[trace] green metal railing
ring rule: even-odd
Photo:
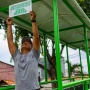
[[[82,85],[81,84],[85,86],[82,88],[86,88],[83,90],[90,90],[88,89],[88,85],[90,82],[90,78],[87,79],[85,79],[77,81],[72,82],[65,84],[62,85],[62,89],[63,88],[62,90],[69,88],[73,87],[74,88],[78,85]],[[1,87],[0,90],[10,90],[15,89],[15,86],[8,86],[4,87]],[[57,80],[53,80],[53,81],[44,82],[40,82],[41,86],[43,84],[54,83],[52,82],[57,82]],[[57,88],[53,89],[51,90],[60,90]],[[68,80],[70,79],[65,79]],[[71,79],[73,79],[72,77]],[[74,89],[74,90],[75,90],[76,89]]]
[[[85,89],[83,90],[88,90],[88,83],[90,80],[90,78],[86,79],[85,79],[73,82],[66,84],[63,85],[64,90],[65,88],[74,87],[77,85],[83,84],[84,86],[85,84]]]

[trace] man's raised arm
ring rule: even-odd
[[[13,41],[12,26],[12,19],[8,17],[6,21],[7,25],[7,38],[9,50],[12,56],[13,54],[14,56],[15,50],[16,52],[16,47]]]
[[[31,11],[30,14],[30,18],[32,23],[32,27],[33,37],[33,47],[36,51],[39,50],[40,46],[40,42],[38,30],[36,23],[36,16],[35,12]]]

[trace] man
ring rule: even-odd
[[[31,41],[29,37],[24,37],[22,40],[21,52],[17,49],[13,41],[12,26],[12,19],[8,17],[6,21],[7,23],[7,38],[9,50],[13,58],[15,65],[14,67],[15,71],[15,82],[16,80],[15,90],[39,90],[40,87],[38,81],[38,62],[40,51],[39,53],[40,44],[38,30],[36,23],[36,19],[35,21],[36,16],[35,12],[31,11],[30,13],[30,17],[32,24],[33,40],[33,42]]]

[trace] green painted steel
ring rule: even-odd
[[[32,3],[37,2],[42,0],[32,0]]]
[[[83,90],[84,90],[85,86],[85,84],[83,84]]]
[[[61,65],[60,51],[59,42],[60,44],[59,39],[60,39],[59,34],[59,30],[58,17],[58,13],[57,0],[52,0],[53,4],[53,8],[54,20],[54,33],[55,41],[56,55],[56,62],[57,74],[58,86],[58,90],[63,90],[62,87],[62,78]]]
[[[78,14],[68,2],[67,0],[62,0],[67,6],[75,15],[82,23],[83,24],[90,30],[89,26],[86,24]]]
[[[90,83],[90,78],[81,80],[78,81],[72,82],[65,84],[63,84],[63,88],[65,89],[66,88],[74,87],[78,85],[83,84],[84,85],[85,83],[85,90],[87,90],[87,85],[89,81]],[[14,89],[16,87],[14,86],[7,86],[5,87],[0,87],[0,90],[7,90]],[[57,80],[53,80],[53,81],[44,82],[40,82],[40,84],[46,84],[50,83],[57,82]],[[58,88],[54,89],[51,90],[58,90]]]
[[[68,28],[60,29],[59,32],[64,31],[75,29],[83,27],[83,25],[79,25],[77,26],[70,27]]]
[[[11,86],[0,87],[0,90],[8,90],[15,89],[15,85]],[[45,82],[41,82],[39,83],[40,85],[45,84],[56,82],[57,82],[57,80],[53,80],[51,81]]]
[[[86,40],[79,40],[81,41],[69,42],[68,44],[80,43],[84,42]]]
[[[70,80],[71,81],[72,79],[72,82],[74,78],[65,78],[67,79],[62,79],[62,81]]]
[[[83,27],[83,25],[78,25],[76,26],[71,27],[60,29],[59,28],[59,32],[64,31],[75,29]],[[47,32],[50,33],[54,33],[54,31],[49,31],[51,32]]]
[[[79,76],[78,77],[68,78],[62,79],[62,81],[69,80],[75,81],[76,78],[83,78],[81,77],[86,78],[87,78],[89,77],[81,76],[83,77]]]
[[[89,79],[90,77],[90,64],[89,53],[88,44],[88,40],[86,28],[84,25],[84,35],[86,47],[86,53],[87,61],[88,69]]]
[[[79,54],[80,62],[81,70],[82,78],[83,80],[83,76],[82,65],[81,54],[80,49],[79,47]]]
[[[74,85],[74,90],[76,90],[75,86]]]
[[[8,10],[10,8],[7,6],[3,7],[0,7],[0,12],[2,12]]]
[[[47,82],[47,67],[46,54],[46,50],[47,52],[46,45],[46,36],[44,32],[44,38],[43,36],[44,44],[44,62],[45,74],[45,82]]]
[[[79,40],[81,41],[69,42],[68,44],[80,43],[85,42],[85,40]],[[90,41],[90,39],[87,40]]]
[[[85,90],[88,90],[88,84],[86,80],[85,85]]]
[[[54,90],[58,90],[58,88],[54,88],[56,89],[51,89]]]
[[[10,90],[15,89],[15,86],[8,86],[4,87],[0,87],[0,90]]]
[[[40,82],[40,85],[45,84],[57,82],[57,80],[51,80],[53,81],[44,82]]]
[[[69,59],[68,49],[68,45],[66,43],[66,50],[67,58],[68,70],[68,78],[70,78],[70,70]]]
[[[88,86],[87,81],[90,81],[90,78],[88,79],[83,80],[70,83],[62,85],[62,80],[61,63],[60,54],[59,39],[59,31],[61,31],[72,30],[70,29],[80,28],[84,26],[82,25],[80,25],[72,27],[61,29],[59,30],[58,19],[58,13],[57,4],[57,0],[52,0],[53,2],[53,6],[54,20],[54,29],[55,41],[56,55],[56,60],[57,74],[57,80],[49,81],[47,81],[47,71],[46,56],[46,51],[45,53],[46,47],[46,40],[45,40],[47,32],[46,32],[43,30],[39,28],[39,32],[40,30],[43,34],[44,32],[44,54],[45,68],[45,82],[40,82],[40,84],[44,84],[56,82],[58,83],[58,88],[52,90],[63,90],[63,88],[70,87],[80,84],[85,83],[85,90],[88,90]],[[89,72],[90,66],[89,53],[88,46],[88,42],[86,28],[84,27],[84,35],[86,43],[86,47],[87,57],[88,66],[89,78],[90,76],[90,70]],[[69,8],[76,16],[83,24],[85,24],[88,29],[90,29],[86,24],[80,17],[77,13],[67,1],[68,0],[63,0],[63,1]],[[16,17],[14,18],[22,22],[27,24],[27,25],[31,26],[32,25],[28,22],[27,22],[24,20],[18,17]],[[0,90],[4,90],[13,89],[16,87],[14,86],[8,86],[10,87],[6,87],[0,88]],[[5,11],[4,13],[8,14],[9,13],[5,10],[8,10],[8,7],[2,7],[4,8],[0,8],[0,12]],[[70,80],[70,68],[68,65],[68,74]],[[68,51],[68,47],[66,47],[67,51],[67,60],[69,60]],[[32,2],[35,2],[40,1],[42,0],[32,0]],[[78,43],[82,41],[78,41],[76,42],[71,42],[74,43]],[[47,34],[50,35],[52,34]],[[57,39],[58,37],[58,41]],[[69,44],[71,44],[70,42]]]
[[[67,88],[78,85],[83,84],[86,82],[90,81],[90,78],[86,79],[80,80],[74,82],[66,83],[68,84],[63,84],[63,88],[66,88],[69,87]]]

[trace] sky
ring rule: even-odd
[[[9,52],[7,43],[7,39],[4,39],[4,31],[2,30],[0,30],[0,61],[6,62],[7,63],[13,65],[13,61],[12,63],[10,62],[11,56]]]
[[[11,56],[9,52],[7,43],[7,39],[4,39],[4,30],[0,30],[0,61],[2,61],[12,65],[14,65],[13,61],[11,62],[10,63]],[[78,49],[76,50],[70,48],[68,49],[69,51],[69,59],[72,64],[79,63],[80,63],[79,54],[79,50]],[[83,70],[86,74],[88,72],[87,69],[87,63],[86,56],[85,52],[81,51],[81,55],[83,67]],[[62,56],[63,56],[65,60],[67,60],[66,57],[66,46],[63,51]],[[52,49],[50,45],[51,45],[50,43],[48,48],[49,48],[50,55],[51,53],[51,51]],[[65,65],[66,70],[67,69],[67,65]]]

